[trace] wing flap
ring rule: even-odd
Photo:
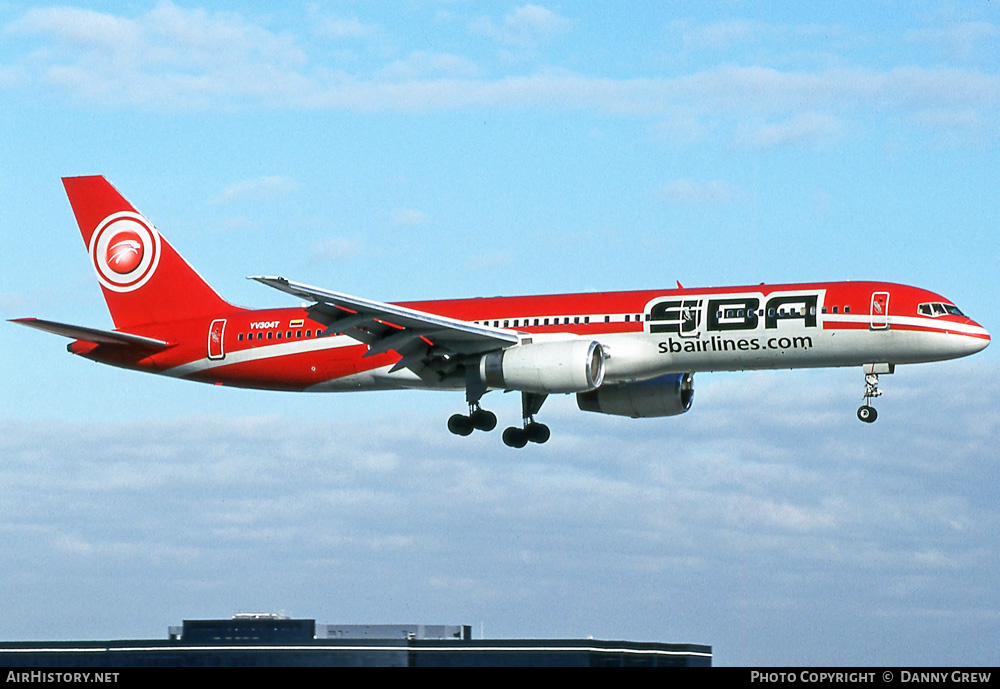
[[[515,331],[486,326],[393,304],[380,302],[293,282],[281,277],[254,276],[249,278],[304,300],[315,302],[309,309],[310,316],[327,326],[325,334],[343,334],[369,346],[367,357],[393,350],[402,357],[391,369],[392,373],[405,367],[422,378],[435,375],[442,377],[455,373],[460,363],[479,355],[518,344],[521,338]]]
[[[351,329],[359,327],[371,332],[373,328],[382,329],[388,326],[391,336],[401,329],[408,330],[458,354],[475,354],[519,344],[520,338],[514,331],[474,324],[470,322],[408,308],[403,306],[375,301],[293,282],[281,277],[256,276],[249,278],[299,298],[317,302],[340,311],[344,315],[334,318],[335,314],[330,308],[321,308],[315,312],[331,318],[327,324],[331,332],[340,332],[352,336]],[[378,333],[377,339],[381,339],[382,333]]]

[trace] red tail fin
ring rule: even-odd
[[[102,176],[64,178],[63,182],[116,328],[125,329],[133,326],[216,314],[235,309],[221,298],[136,209]]]

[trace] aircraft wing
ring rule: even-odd
[[[117,346],[138,346],[153,349],[164,349],[172,345],[165,341],[117,331],[110,331],[66,324],[34,318],[10,319],[11,322],[59,335],[100,345]]]
[[[439,376],[446,375],[456,369],[463,357],[481,354],[519,344],[520,338],[514,331],[486,326],[395,305],[362,298],[290,281],[282,277],[252,276],[252,279],[302,299],[315,302],[308,310],[311,317],[327,326],[324,335],[344,334],[370,346],[365,357],[395,350],[402,358],[391,371],[408,368],[421,377],[433,372]]]

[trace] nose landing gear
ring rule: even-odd
[[[895,367],[890,364],[869,364],[864,366],[865,376],[865,391],[863,397],[865,403],[857,409],[857,415],[859,420],[866,423],[872,423],[878,418],[877,410],[871,406],[871,400],[882,395],[882,391],[879,388],[879,373],[892,373]]]

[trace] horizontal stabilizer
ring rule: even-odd
[[[138,346],[153,349],[164,349],[173,345],[165,341],[127,333],[114,331],[109,331],[66,324],[33,318],[10,319],[11,322],[78,340],[82,340],[100,345],[117,346]]]

